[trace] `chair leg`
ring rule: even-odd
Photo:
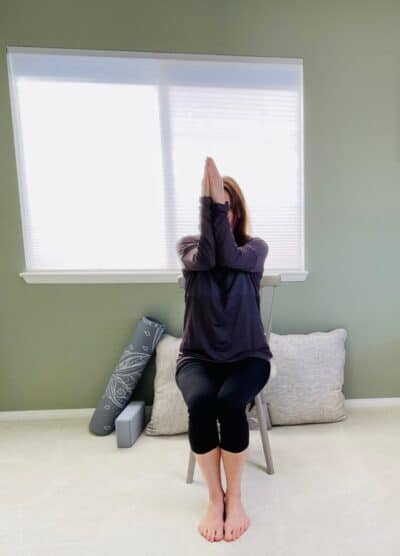
[[[188,467],[187,472],[186,483],[191,483],[193,482],[196,460],[194,455],[191,449],[190,448]]]
[[[266,416],[267,430],[271,430],[272,429],[272,425],[269,411],[268,404],[265,404],[267,405],[262,407],[266,408]]]
[[[266,423],[265,409],[263,405],[262,400],[261,393],[258,393],[255,398],[256,410],[260,431],[262,443],[266,464],[266,471],[269,475],[274,473],[274,468],[272,459],[272,455],[269,440],[268,433]]]

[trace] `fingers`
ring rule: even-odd
[[[207,170],[209,178],[211,184],[215,184],[222,185],[222,179],[214,162],[212,158],[208,157],[207,158]]]
[[[207,164],[206,162],[204,172],[205,187],[206,195],[210,195],[210,190],[211,192],[210,185],[210,181],[208,173]]]
[[[214,202],[224,202],[224,188],[223,181],[216,167],[214,162],[211,157],[207,157],[207,167],[208,181],[210,185],[210,194]]]
[[[208,167],[207,160],[206,158],[204,165],[204,170],[202,180],[202,195],[210,196],[210,181],[208,171]]]
[[[215,164],[212,158],[211,157],[207,157],[206,161],[207,163],[207,167],[210,172],[215,172],[217,169]]]
[[[208,170],[206,167],[206,182],[208,189],[208,191],[210,191],[211,183]]]
[[[207,157],[206,162],[207,171],[211,181],[215,180],[217,176],[216,175],[217,170],[215,165],[213,161],[210,157]]]

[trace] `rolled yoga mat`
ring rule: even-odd
[[[89,431],[95,434],[103,436],[112,432],[115,427],[115,420],[129,402],[133,391],[141,376],[145,367],[166,329],[165,325],[156,319],[148,316],[143,316],[137,324],[134,330],[130,340],[112,374],[104,394],[100,399],[89,424]]]

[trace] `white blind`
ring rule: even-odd
[[[253,234],[262,237],[270,245],[265,270],[304,271],[302,61],[171,54],[67,51],[10,47],[7,53],[21,204],[26,270],[139,271],[180,270],[180,265],[175,250],[176,241],[180,236],[199,232],[199,200],[205,156],[213,156],[222,175],[233,176],[241,186],[248,205]]]

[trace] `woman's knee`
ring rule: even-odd
[[[234,397],[228,393],[219,393],[216,399],[216,411],[219,416],[227,415],[231,416],[238,415],[242,415],[245,411],[246,403],[242,399],[238,399]]]
[[[216,410],[216,395],[208,392],[192,392],[190,396],[187,397],[187,406],[190,413],[196,415],[202,415],[215,414]]]

